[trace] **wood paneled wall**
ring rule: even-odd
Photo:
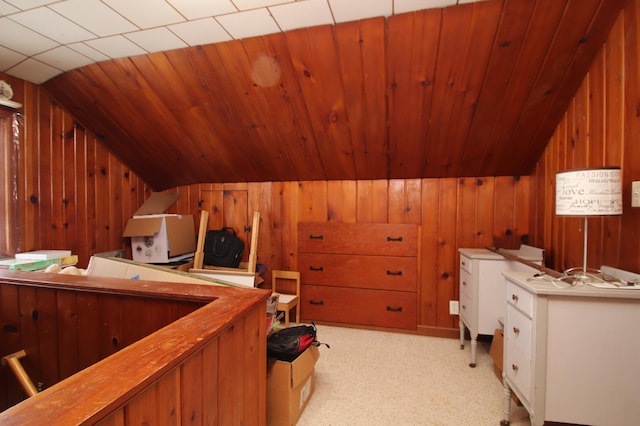
[[[257,261],[269,269],[296,269],[296,224],[301,221],[320,221],[414,223],[422,226],[422,238],[419,324],[428,327],[454,328],[458,318],[449,314],[448,301],[458,299],[458,248],[492,245],[513,249],[528,240],[530,213],[529,177],[483,177],[476,178],[352,181],[326,181],[202,184],[176,188],[184,195],[170,211],[184,214],[192,213],[199,222],[199,211],[205,209],[210,212],[209,229],[232,225],[248,243],[251,235],[244,232],[256,210],[261,212],[261,226]],[[147,186],[114,157],[103,149],[98,139],[88,133],[39,89],[28,83],[13,84],[24,105],[21,142],[19,151],[17,213],[15,217],[5,216],[5,231],[13,231],[13,237],[1,249],[7,253],[46,248],[68,248],[79,255],[80,266],[85,267],[91,255],[97,252],[130,247],[121,234],[126,221],[149,194]]]
[[[530,177],[483,177],[403,180],[276,182],[224,185],[195,185],[177,188],[183,195],[175,207],[175,211],[182,214],[193,213],[199,222],[198,208],[210,211],[209,229],[218,228],[231,222],[238,217],[250,218],[253,211],[261,211],[261,223],[258,247],[258,262],[266,265],[268,269],[297,269],[297,223],[333,221],[356,223],[407,223],[421,225],[419,324],[436,332],[433,328],[452,328],[457,326],[457,317],[449,314],[449,300],[458,300],[458,248],[494,246],[505,248],[516,248],[529,241],[530,207]],[[242,222],[234,225],[237,231],[242,230]],[[250,240],[249,234],[243,236],[246,242]],[[245,224],[250,225],[250,219],[245,219]]]
[[[640,116],[638,108],[640,101],[640,0],[631,0],[618,18],[605,44],[599,53],[565,113],[537,166],[533,177],[534,195],[532,207],[535,214],[532,232],[533,242],[545,248],[547,252],[547,265],[558,270],[583,266],[583,218],[560,218],[555,216],[555,175],[557,171],[590,167],[617,166],[622,167],[623,183],[623,215],[619,217],[590,218],[588,224],[587,263],[590,268],[598,268],[604,264],[640,273],[640,208],[631,208],[631,182],[640,180],[640,159],[638,155],[640,128]]]
[[[10,254],[42,248],[69,248],[80,256],[80,263],[85,266],[90,254],[121,248],[123,225],[148,194],[147,186],[138,177],[102,146],[98,138],[88,132],[66,111],[58,105],[38,86],[0,73],[0,79],[8,81],[14,92],[14,100],[23,104],[19,113],[0,107],[0,142],[5,166],[0,169],[0,193],[3,205],[0,215],[3,225],[3,236],[0,240],[0,253]],[[19,149],[13,150],[13,126],[19,134]]]
[[[448,300],[457,298],[457,249],[461,247],[483,247],[489,245],[514,249],[524,242],[546,248],[549,267],[581,266],[582,252],[581,220],[554,217],[554,193],[555,171],[567,168],[608,165],[622,165],[624,181],[624,213],[621,218],[591,219],[589,231],[589,264],[596,267],[603,263],[640,272],[640,209],[630,207],[630,181],[640,180],[640,164],[637,160],[637,136],[640,132],[640,122],[636,114],[640,87],[639,44],[640,0],[632,0],[622,14],[563,118],[531,177],[493,177],[397,180],[276,182],[196,185],[177,188],[185,195],[171,211],[197,214],[201,208],[211,212],[209,229],[229,224],[241,233],[256,209],[262,216],[258,260],[269,268],[296,269],[296,224],[300,221],[326,221],[416,223],[422,228],[419,324],[425,327],[455,328],[456,318],[448,314]],[[13,238],[3,238],[0,250],[7,253],[42,248],[69,248],[79,255],[81,265],[85,265],[92,253],[128,247],[121,235],[125,221],[149,194],[148,186],[101,146],[99,140],[80,127],[69,114],[54,103],[40,88],[19,80],[7,78],[13,86],[16,100],[23,103],[22,141],[19,149],[17,210],[14,218],[2,210],[5,236],[12,232]]]

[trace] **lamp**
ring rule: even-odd
[[[587,273],[587,229],[589,216],[609,216],[622,214],[622,192],[621,171],[619,167],[609,167],[605,168],[595,168],[565,171],[557,172],[556,177],[556,216],[584,217],[583,267],[581,274],[576,273],[572,275],[577,281],[583,283],[589,280]],[[570,274],[578,268],[567,269],[564,274]]]

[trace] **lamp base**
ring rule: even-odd
[[[601,270],[581,267],[573,267],[575,268],[570,268],[564,271],[562,276],[559,279],[573,286],[577,286],[582,285],[596,283],[602,283],[606,281],[604,275]]]

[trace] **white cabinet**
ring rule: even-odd
[[[506,304],[504,299],[505,281],[502,272],[516,270],[536,271],[532,268],[519,262],[507,259],[501,255],[487,249],[460,248],[459,308],[460,346],[464,349],[465,328],[469,329],[471,341],[471,357],[470,366],[475,367],[476,359],[477,339],[478,335],[493,335],[495,330],[502,327],[501,320],[505,314]],[[542,264],[543,250],[528,246],[523,246],[518,250],[505,250],[509,254],[517,256],[527,261],[538,264]]]
[[[635,338],[640,321],[640,289],[598,288],[588,285],[571,287],[563,283],[552,283],[549,278],[532,278],[532,274],[525,272],[506,272],[505,294],[507,306],[504,328],[503,380],[505,388],[505,419],[502,424],[508,424],[511,407],[511,392],[515,393],[529,413],[532,426],[543,425],[545,421],[578,424],[622,426],[639,424],[640,415],[640,339]]]

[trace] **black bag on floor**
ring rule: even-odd
[[[301,354],[306,349],[311,345],[319,346],[321,343],[317,341],[317,330],[315,324],[311,325],[298,325],[282,329],[269,336],[267,340],[267,358],[291,362]],[[330,345],[324,344],[328,347]]]
[[[219,230],[211,230],[206,232],[204,247],[204,256],[203,261],[204,265],[237,268],[242,258],[244,250],[244,243],[241,239],[237,237],[234,228],[226,227]]]

